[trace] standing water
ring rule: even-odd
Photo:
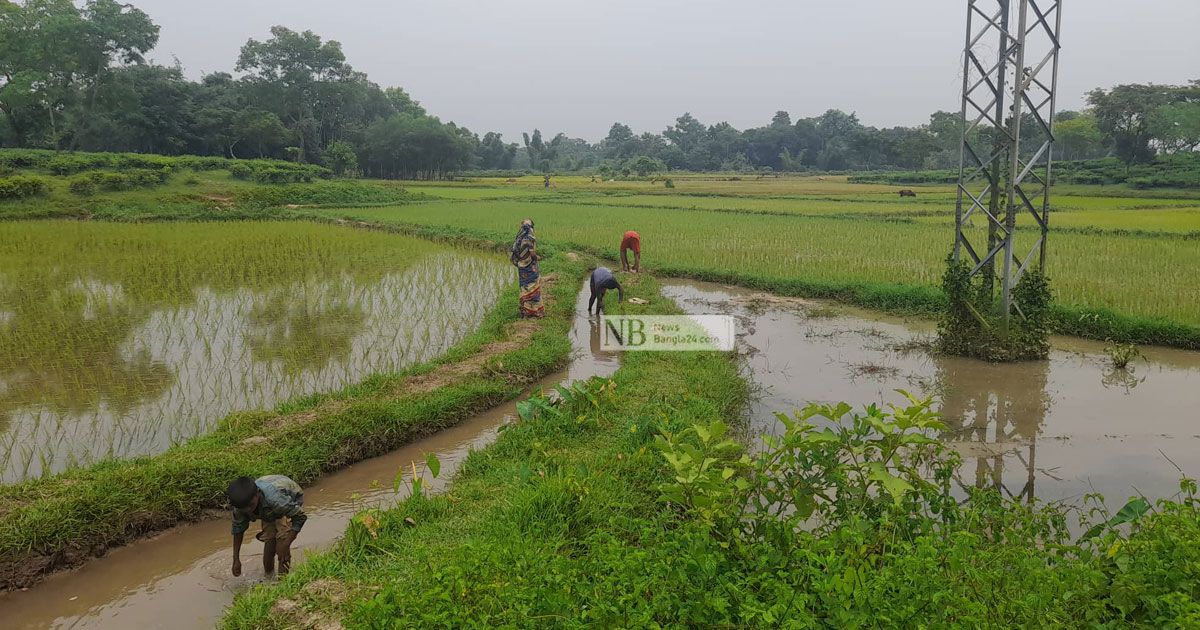
[[[3,628],[211,628],[236,594],[262,581],[261,545],[249,539],[243,548],[243,576],[231,577],[230,524],[228,518],[178,526],[160,534],[117,549],[76,569],[52,576],[30,590],[0,595],[0,617]],[[469,419],[449,429],[377,458],[364,461],[328,476],[305,490],[305,511],[310,516],[296,544],[295,563],[303,562],[304,552],[327,548],[342,535],[351,517],[363,508],[392,506],[407,497],[407,490],[394,491],[392,482],[398,472],[409,471],[411,462],[423,462],[427,453],[436,453],[443,466],[438,479],[424,478],[423,485],[433,493],[443,490],[469,452],[493,442],[501,426],[516,414],[511,402]],[[585,315],[587,293],[580,293],[571,335],[575,356],[567,369],[543,378],[532,390],[614,373],[619,364],[615,355],[599,351],[599,327]]]
[[[116,225],[70,222],[32,222],[0,225],[0,482],[10,483],[106,458],[152,454],[211,429],[216,421],[234,411],[272,407],[287,400],[360,382],[368,374],[393,372],[437,356],[475,329],[512,275],[500,258],[398,236],[330,226],[286,223]]]
[[[1048,361],[996,364],[961,358],[940,356],[927,350],[935,334],[931,324],[886,317],[846,307],[786,298],[709,283],[664,281],[663,292],[691,314],[723,313],[737,317],[740,343],[747,360],[746,372],[760,393],[747,409],[747,431],[754,435],[780,430],[774,412],[791,413],[811,402],[847,402],[858,408],[871,403],[903,403],[899,390],[936,396],[949,431],[948,440],[964,457],[958,481],[961,486],[995,487],[1011,498],[1080,501],[1086,493],[1099,492],[1118,503],[1139,492],[1154,498],[1176,493],[1180,476],[1175,464],[1194,477],[1200,472],[1200,353],[1162,348],[1145,349],[1146,358],[1129,371],[1112,369],[1100,343],[1057,337]]]

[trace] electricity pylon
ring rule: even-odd
[[[1000,260],[1000,306],[1006,319],[1020,308],[1013,305],[1013,287],[1035,263],[1044,269],[1050,204],[1050,183],[1061,20],[1061,0],[969,0],[963,69],[961,153],[957,195],[953,261],[962,261],[964,251],[973,276],[982,275],[985,294],[995,297],[996,261]],[[1037,238],[1031,243],[1017,243],[1017,230],[1026,225],[1036,228]],[[986,219],[986,233],[974,224],[980,214]]]

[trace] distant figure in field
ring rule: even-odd
[[[544,188],[549,188],[551,184],[550,183],[550,176],[545,174],[544,179]]]
[[[608,290],[617,289],[619,297],[619,302],[624,302],[623,289],[611,271],[604,267],[599,267],[592,272],[590,279],[590,295],[588,309],[590,315],[594,304],[596,308],[596,314],[601,314],[603,310],[603,303],[605,294]]]
[[[536,242],[533,219],[524,219],[510,252],[510,260],[518,269],[520,294],[519,299],[520,317],[525,318],[544,318],[544,308],[541,297],[540,269],[538,263],[539,257],[536,251]]]
[[[640,235],[635,231],[630,230],[625,233],[620,245],[620,255],[623,271],[627,271],[640,272],[640,248],[641,244]],[[631,249],[634,253],[634,264],[630,266],[627,253]]]
[[[274,572],[276,556],[279,560],[279,572],[282,576],[290,571],[291,553],[290,546],[302,529],[307,519],[303,511],[303,491],[295,481],[283,475],[268,475],[255,480],[245,476],[234,479],[225,493],[233,508],[232,517],[233,552],[232,572],[233,576],[240,576],[242,571],[240,552],[244,535],[252,520],[262,521],[262,529],[255,537],[264,543],[263,561],[264,573],[269,574]],[[281,524],[285,531],[279,531]]]
[[[915,198],[918,195],[912,190],[909,189],[899,190],[899,197],[911,197]]]

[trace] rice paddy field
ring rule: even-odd
[[[429,201],[401,206],[319,210],[323,216],[479,230],[497,233],[511,232],[524,216],[535,218],[540,240],[595,248],[615,257],[621,233],[633,228],[643,235],[645,264],[660,272],[784,282],[797,280],[834,286],[862,284],[936,288],[953,238],[954,192],[947,186],[915,187],[917,199],[899,199],[896,186],[846,183],[845,178],[677,178],[671,190],[661,182],[609,182],[580,177],[553,178],[553,187],[545,189],[540,176],[510,180],[486,180],[448,185],[413,185]],[[1155,198],[1130,189],[1076,186],[1054,198],[1048,254],[1048,271],[1058,302],[1075,308],[1108,310],[1127,316],[1200,326],[1200,199],[1179,191],[1168,191]],[[1035,232],[1023,229],[1022,238],[1032,243]]]
[[[0,454],[2,481],[9,483],[106,458],[151,454],[210,430],[218,420],[233,411],[266,408],[304,395],[343,388],[376,373],[390,373],[437,356],[474,330],[494,304],[511,271],[503,258],[395,235],[300,222],[118,224],[97,222],[0,222]]]

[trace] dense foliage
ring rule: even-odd
[[[971,278],[970,268],[965,261],[955,261],[950,258],[943,279],[943,290],[948,304],[941,314],[938,327],[940,348],[947,353],[996,361],[1045,359],[1049,352],[1051,293],[1048,282],[1040,270],[1031,270],[1022,275],[1013,290],[1013,302],[1017,312],[1008,317],[1001,313],[985,273]]]
[[[1052,176],[1055,183],[1064,184],[1096,184],[1101,185],[1124,184],[1140,189],[1159,188],[1200,188],[1200,153],[1189,152],[1159,155],[1147,163],[1137,164],[1126,164],[1115,158],[1057,162],[1053,167]],[[855,183],[920,184],[956,183],[958,175],[958,170],[943,169],[922,171],[900,171],[867,173],[850,176],[849,181]]]
[[[482,135],[429,114],[401,88],[381,88],[347,62],[340,43],[276,25],[266,40],[251,39],[241,48],[233,73],[215,72],[195,81],[185,79],[181,65],[163,66],[145,61],[158,42],[159,27],[141,9],[113,0],[89,0],[79,6],[69,0],[0,1],[0,147],[207,155],[241,158],[268,157],[326,165],[340,175],[361,171],[374,176],[435,178],[466,170],[595,171],[607,177],[671,170],[712,171],[825,171],[951,168],[959,163],[959,113],[936,111],[926,125],[878,128],[862,124],[855,114],[836,110],[793,121],[788,111],[778,111],[765,126],[739,130],[724,122],[705,124],[686,112],[660,133],[635,134],[628,125],[614,122],[606,138],[596,143],[559,133],[546,141],[539,129],[524,135],[524,151],[494,131]],[[1195,82],[1187,86],[1125,85],[1089,93],[1089,110],[1057,115],[1058,157],[1070,160],[1114,156],[1128,163],[1149,161],[1157,153],[1191,152],[1200,146],[1200,86]],[[1035,130],[1032,118],[1022,128]]]

